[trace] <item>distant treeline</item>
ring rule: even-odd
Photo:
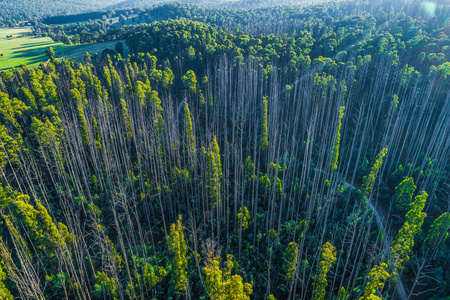
[[[123,9],[121,10],[103,11],[86,13],[80,14],[68,15],[54,16],[43,19],[41,23],[48,25],[55,25],[72,23],[83,22],[91,20],[101,19],[105,17],[110,18],[119,16],[122,14],[128,14],[134,11],[131,9]]]
[[[102,12],[91,12],[89,13],[78,14],[72,15],[66,15],[49,17],[42,20],[42,24],[52,25],[71,23],[89,21],[87,20],[101,19],[104,14],[106,13]]]

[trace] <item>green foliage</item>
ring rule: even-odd
[[[207,152],[207,180],[208,195],[212,203],[212,207],[214,207],[221,203],[221,197],[222,165],[221,163],[220,150],[215,136],[211,143]]]
[[[449,78],[450,76],[450,62],[446,62],[441,65],[438,66],[438,71],[443,75],[446,80],[448,76]]]
[[[254,164],[252,159],[249,155],[244,162],[245,176],[248,181],[249,181],[256,178],[257,177],[253,175],[254,171]]]
[[[185,150],[191,160],[191,162],[195,152],[195,137],[193,133],[193,129],[191,115],[188,105],[188,103],[184,103],[183,116],[183,126],[184,132],[183,137],[185,148]]]
[[[386,271],[388,267],[386,263],[382,263],[373,267],[370,271],[368,277],[370,281],[368,283],[365,288],[363,296],[358,299],[361,300],[381,300],[382,298],[376,295],[377,292],[380,293],[384,286],[384,281],[390,277],[389,273]]]
[[[140,81],[136,81],[135,86],[135,93],[138,98],[140,103],[142,107],[145,107],[146,104],[145,101],[147,90],[149,87],[144,83]]]
[[[155,270],[156,268],[148,264],[145,264],[143,268],[143,278],[145,285],[146,283],[147,288],[151,288],[152,287],[157,283],[162,280],[162,278],[166,276],[167,275],[167,271],[162,267],[158,267],[158,271],[156,272]]]
[[[343,287],[341,287],[339,291],[338,300],[343,300],[347,299],[346,294],[345,288]]]
[[[448,232],[450,228],[450,214],[448,213],[444,213],[436,219],[435,219],[431,228],[425,240],[425,241],[431,249],[435,248],[439,245],[444,246],[447,238],[448,238],[449,234]]]
[[[162,75],[162,83],[163,87],[168,88],[173,84],[173,79],[174,81],[175,77],[171,69],[167,67],[164,68]]]
[[[48,47],[47,51],[46,49],[46,54],[49,59],[54,59],[55,53],[54,49],[52,47]]]
[[[239,213],[238,211],[237,218],[239,223],[242,224],[242,229],[245,230],[248,228],[250,219],[251,218],[247,207],[245,206],[243,206],[243,211],[242,208],[239,208]]]
[[[311,299],[316,300],[321,300],[325,298],[325,289],[328,283],[326,277],[329,270],[333,264],[336,260],[336,254],[335,252],[336,248],[328,242],[323,245],[321,253],[321,260],[319,264],[319,272],[316,284]]]
[[[195,58],[195,50],[191,45],[188,50],[188,59],[190,60],[194,60]]]
[[[115,48],[115,52],[121,55],[123,55],[124,49],[123,43],[119,42],[117,44],[116,42]]]
[[[52,242],[53,243],[57,246],[65,246],[65,240],[64,240],[62,235],[59,231],[57,227],[48,213],[47,209],[39,202],[37,202],[37,212],[40,216],[41,224],[43,224],[46,232],[49,236]]]
[[[93,121],[95,138],[95,142],[97,149],[101,149],[102,142],[102,138],[99,126],[98,125],[97,119],[94,116]]]
[[[189,287],[188,277],[187,270],[187,246],[184,237],[182,221],[182,217],[181,214],[178,218],[177,222],[172,224],[170,228],[170,235],[167,240],[168,245],[172,258],[172,265],[173,275],[172,277],[173,287],[175,291],[181,293],[187,291]]]
[[[85,145],[88,145],[89,141],[88,124],[86,118],[84,114],[84,102],[82,98],[81,94],[78,89],[75,88],[70,91],[70,94],[72,99],[75,103],[77,111],[78,119],[79,124],[82,138]]]
[[[395,94],[393,94],[392,99],[392,103],[395,109],[398,107],[399,101],[398,99],[400,98]]]
[[[18,163],[19,154],[22,142],[21,136],[17,134],[15,138],[8,135],[6,127],[0,124],[0,165],[3,169],[8,163]]]
[[[173,179],[173,184],[175,185],[182,181],[183,184],[187,183],[187,184],[191,183],[191,176],[188,170],[186,169],[179,169],[176,167],[174,167],[172,171]]]
[[[14,298],[11,294],[9,290],[7,288],[4,283],[4,280],[7,279],[7,276],[2,267],[0,267],[0,299],[5,300],[13,300]]]
[[[293,242],[290,242],[287,247],[284,253],[283,268],[284,272],[286,273],[286,277],[289,279],[293,279],[294,277],[297,266],[298,256],[298,247],[297,243]]]
[[[12,228],[15,233],[16,238],[23,243],[23,247],[28,248],[20,235],[19,231],[15,228],[13,221],[20,220],[21,224],[25,226],[27,233],[33,243],[35,248],[49,252],[49,256],[54,256],[55,249],[65,249],[67,245],[65,241],[71,242],[73,238],[71,234],[68,231],[66,226],[61,223],[57,225],[49,214],[46,208],[37,200],[35,206],[29,203],[30,199],[29,196],[13,190],[10,188],[4,188],[0,184],[0,203],[3,208],[7,206],[14,212],[12,216],[4,216],[10,228]]]
[[[36,140],[40,142],[43,146],[52,149],[60,149],[60,141],[59,137],[60,131],[52,122],[51,123],[47,117],[45,123],[34,117],[32,117],[32,122],[31,127],[34,137],[35,135]]]
[[[420,230],[424,219],[427,215],[423,211],[428,194],[423,190],[420,194],[415,197],[415,201],[410,204],[410,209],[405,218],[405,222],[392,243],[391,250],[391,263],[392,269],[391,274],[391,278],[395,279],[398,275],[398,272],[402,267],[403,262],[409,260],[409,255],[412,251],[414,244],[414,239],[416,235]]]
[[[50,276],[46,275],[46,281],[50,283],[55,290],[62,289],[66,287],[67,280],[65,274],[60,272],[61,273],[54,274]]]
[[[327,89],[336,90],[337,82],[334,76],[332,75],[327,75],[327,74],[323,72],[321,73],[315,73],[314,78],[314,84],[319,91],[320,89],[322,97],[323,96],[327,95],[326,94]],[[315,63],[319,65],[324,65],[328,64],[333,61],[329,58],[325,58],[321,57],[317,59],[315,59]]]
[[[21,89],[24,95],[24,99],[26,103],[32,107],[33,109],[37,109],[37,104],[34,96],[29,90],[24,87],[21,88]]]
[[[418,78],[420,76],[420,72],[419,72],[412,66],[408,66],[408,64],[401,70],[402,78],[402,84],[404,84],[410,81],[410,80]]]
[[[113,66],[111,62],[109,64],[109,69],[111,76],[111,84],[112,82],[111,91],[111,97],[117,100],[119,100],[123,99],[124,95],[123,89],[124,87],[122,80],[119,74],[115,68]]]
[[[167,276],[167,271],[163,267],[159,267],[151,265],[150,263],[144,262],[141,268],[141,273],[135,272],[133,275],[133,279],[131,283],[128,283],[127,289],[129,295],[135,295],[139,292],[140,288],[144,288],[149,290],[162,281],[165,276]],[[140,264],[143,259],[139,258],[136,258],[138,264]]]
[[[269,145],[268,138],[268,109],[267,104],[268,106],[267,97],[264,97],[263,102],[263,112],[261,130],[261,150],[265,150],[268,146]]]
[[[102,272],[98,271],[96,277],[97,283],[96,285],[95,283],[93,295],[100,299],[107,297],[109,297],[112,299],[116,300],[120,299],[118,293],[118,285],[114,278],[108,277],[108,275],[104,272]]]
[[[220,299],[222,295],[223,291],[222,292],[223,286],[223,276],[222,271],[220,268],[220,257],[218,256],[211,260],[203,269],[203,273],[205,274],[205,279],[206,289],[211,299]]]
[[[275,240],[276,239],[278,234],[276,230],[272,228],[269,230],[269,237],[271,240]]]
[[[412,177],[408,177],[403,180],[395,189],[394,200],[394,207],[398,210],[406,210],[409,208],[416,186],[414,185],[414,181]]]
[[[149,75],[149,77],[153,82],[160,83],[162,80],[163,73],[162,71],[155,68],[156,69],[152,69]]]
[[[218,300],[234,299],[239,300],[249,300],[252,293],[253,292],[252,285],[248,283],[243,283],[243,278],[238,275],[231,275],[232,270],[234,267],[233,257],[231,255],[227,255],[227,265],[224,271],[220,269],[220,255],[212,258],[210,252],[207,265],[203,268],[203,272],[205,275],[205,283],[207,292],[211,299]]]
[[[133,133],[132,134],[131,123],[131,119],[128,112],[127,105],[126,101],[124,99],[120,99],[121,106],[122,110],[122,115],[124,119],[125,129],[125,131],[128,137],[132,137]]]
[[[331,154],[331,168],[333,171],[337,170],[338,164],[339,150],[341,137],[341,133],[342,120],[344,116],[345,106],[341,106],[339,110],[339,113],[338,124],[335,137],[334,144]]]
[[[186,74],[182,77],[182,81],[184,86],[189,92],[196,93],[197,80],[194,71],[190,70],[186,72]]]
[[[369,196],[372,190],[374,182],[375,182],[376,176],[378,172],[381,168],[383,164],[384,159],[388,151],[388,149],[387,148],[383,148],[381,152],[378,154],[372,167],[371,171],[369,175],[364,177],[364,181],[362,186],[364,189],[363,188],[363,193],[365,196]]]
[[[16,116],[21,116],[23,112],[28,110],[31,108],[27,106],[21,101],[16,98],[10,99],[9,95],[8,94],[0,92],[0,114],[4,119],[8,121],[14,126],[17,128],[20,128],[20,126],[16,119]]]

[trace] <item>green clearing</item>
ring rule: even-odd
[[[37,66],[40,62],[44,62],[48,59],[45,53],[46,49],[51,46],[55,50],[55,54],[59,55],[64,52],[67,46],[61,43],[56,43],[48,37],[29,37],[21,36],[23,37],[9,38],[10,39],[2,38],[0,40],[0,70],[8,69],[12,67],[16,67],[25,64],[31,67]],[[4,36],[12,34],[19,36],[24,34],[23,28],[21,32],[12,28],[2,28],[0,31],[0,36]]]
[[[115,46],[118,42],[122,42],[124,45],[124,55],[128,55],[128,48],[125,44],[125,40],[121,40],[119,41],[115,41],[102,43],[83,45],[79,45],[67,47],[63,53],[59,55],[55,55],[59,58],[64,58],[70,60],[81,61],[84,57],[86,52],[88,52],[93,56],[96,52],[100,56],[103,50],[108,49],[114,50]]]
[[[31,31],[31,27],[20,27],[16,28],[0,28],[0,39],[5,39],[6,37],[7,36],[12,35],[13,37],[24,36],[28,35]]]
[[[98,53],[100,56],[103,49],[109,49],[114,50],[115,46],[118,42],[124,43],[124,41],[117,41],[86,45],[67,46],[62,43],[56,43],[48,37],[38,37],[26,36],[30,29],[22,28],[0,28],[0,71],[25,64],[31,68],[36,67],[42,62],[49,60],[45,53],[48,47],[53,47],[56,57],[71,60],[81,61],[87,51],[92,54]],[[12,35],[16,37],[6,39],[6,35]],[[128,54],[128,48],[124,45],[125,54]]]

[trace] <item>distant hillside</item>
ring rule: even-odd
[[[108,0],[104,1],[100,0],[69,0],[65,1],[59,0],[0,0],[0,26],[11,26],[20,21],[29,20],[39,20],[54,16],[86,14],[87,15],[91,13],[95,15],[90,19],[94,19],[96,15],[104,11],[131,8],[145,7],[157,4],[181,2],[179,3],[191,3],[213,7],[223,7],[235,9],[255,7],[264,7],[278,5],[283,5],[308,2],[307,0],[287,0],[273,1],[263,0],[259,1],[251,0],[183,0],[174,1],[170,0]]]
[[[38,20],[53,16],[68,15],[73,15],[87,13],[127,8],[146,7],[155,4],[178,2],[195,2],[190,0],[175,1],[165,0],[78,0],[69,0],[65,1],[61,0],[2,0],[0,7],[0,26],[2,25],[7,26],[15,24],[19,21],[28,20]],[[194,1],[197,3],[210,2],[209,0],[207,1]],[[216,3],[220,3],[219,1],[215,1]]]
[[[73,14],[103,9],[105,7],[119,3],[122,0],[64,0],[66,1],[58,0],[3,0],[0,6],[0,24],[4,23],[21,21],[22,20],[32,20],[39,19],[46,16],[52,16],[66,14]]]

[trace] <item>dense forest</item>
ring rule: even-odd
[[[252,0],[179,0],[175,1],[171,0],[88,0],[69,1],[47,0],[2,0],[0,8],[0,26],[13,26],[19,22],[24,21],[40,22],[44,18],[49,18],[54,17],[57,19],[66,16],[70,19],[73,16],[79,16],[82,21],[88,21],[84,17],[92,16],[118,11],[125,9],[129,10],[137,8],[139,9],[154,5],[160,5],[166,3],[174,3],[174,2],[199,4],[210,7],[216,7],[236,9],[242,9],[254,7],[269,7],[281,5],[294,4],[302,3],[306,0],[260,0],[256,1]]]
[[[284,6],[244,9],[207,8],[188,4],[171,4],[139,10],[140,24],[107,29],[102,18],[83,24],[40,26],[41,31],[54,39],[76,44],[124,39],[131,55],[123,56],[123,43],[100,54],[86,54],[83,62],[58,60],[50,47],[47,52],[49,60],[33,70],[24,65],[0,73],[0,299],[400,299],[449,299],[450,291],[450,105],[450,8],[441,2],[426,4],[400,0],[325,3],[308,6]]]

